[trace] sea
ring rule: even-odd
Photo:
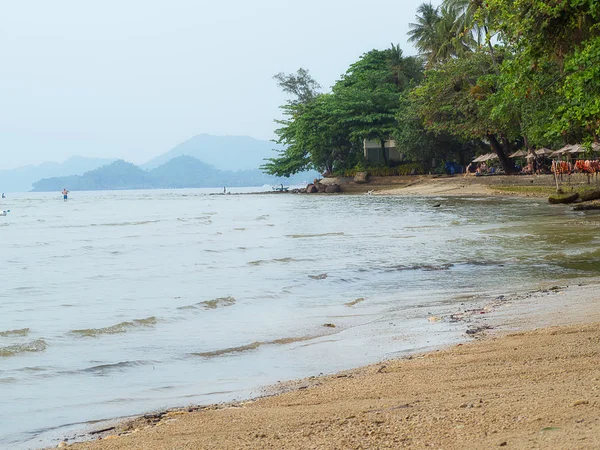
[[[542,199],[491,197],[434,197],[363,195],[302,195],[290,193],[259,193],[248,187],[223,194],[221,189],[203,189],[72,192],[65,203],[59,193],[11,194],[0,203],[0,210],[11,209],[0,221],[0,448],[23,449],[51,446],[101,420],[128,416],[169,407],[218,403],[264,395],[264,387],[283,381],[331,373],[466,340],[464,323],[429,320],[502,295],[538,289],[541,284],[600,275],[600,215],[595,212],[574,212],[565,206],[550,206]]]

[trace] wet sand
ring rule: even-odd
[[[588,281],[580,286],[553,285],[530,293],[499,297],[467,319],[476,339],[471,342],[438,351],[382,363],[337,374],[296,381],[275,387],[279,394],[252,401],[164,412],[123,423],[103,433],[94,441],[68,446],[79,449],[339,449],[422,448],[462,449],[467,448],[533,448],[574,449],[600,448],[600,284]],[[451,320],[450,316],[438,320]]]

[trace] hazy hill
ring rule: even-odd
[[[217,136],[206,134],[200,134],[189,139],[163,154],[141,165],[142,169],[151,170],[178,156],[188,155],[198,159],[221,170],[233,170],[231,171],[258,169],[264,163],[264,159],[276,156],[276,151],[277,145],[269,141],[258,140],[247,136]]]
[[[53,177],[61,177],[71,175],[80,175],[86,172],[97,168],[114,161],[114,159],[92,158],[87,158],[78,156],[74,156],[62,163],[52,162],[47,162],[37,165],[30,165],[12,169],[0,170],[0,191],[5,192],[26,192],[32,189],[33,183],[42,178]]]
[[[33,183],[33,191],[59,191],[65,188],[72,190],[107,190],[130,189],[143,189],[155,187],[156,182],[150,174],[131,163],[126,162],[122,160],[117,161],[80,175],[60,177],[45,178]]]
[[[162,165],[148,172],[154,179],[157,187],[172,188],[195,187],[211,187],[220,186],[223,182],[222,172],[214,167],[188,155],[183,155],[174,158]]]
[[[181,188],[261,186],[265,184],[278,185],[282,183],[286,185],[303,182],[310,178],[311,174],[305,173],[290,179],[283,179],[263,174],[259,169],[239,171],[223,171],[216,168],[188,155],[183,155],[172,159],[154,170],[146,171],[133,164],[120,160],[94,170],[75,176],[46,178],[34,183],[34,191],[59,191],[65,188],[72,190],[107,190],[130,189]]]

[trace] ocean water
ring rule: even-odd
[[[58,194],[12,194],[0,207],[12,211],[0,220],[0,448],[37,448],[51,444],[90,421],[130,415],[171,406],[214,403],[258,395],[261,387],[279,381],[337,371],[464,339],[464,323],[428,322],[428,316],[459,311],[463,302],[534,289],[541,283],[573,277],[597,276],[600,271],[600,214],[576,213],[563,206],[548,206],[543,200],[495,198],[429,198],[356,195],[309,196],[290,194],[264,195],[210,195],[210,190],[74,192],[66,203]]]

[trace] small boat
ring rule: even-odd
[[[287,192],[289,188],[289,186],[285,187],[287,186],[280,185],[282,186],[273,186],[272,189],[273,191],[282,192]]]

